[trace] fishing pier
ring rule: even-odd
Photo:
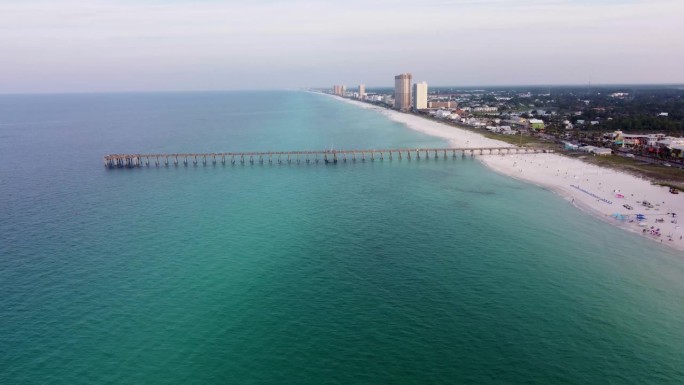
[[[104,166],[110,169],[119,168],[158,167],[199,165],[252,164],[287,164],[316,163],[335,164],[339,162],[364,162],[369,161],[427,159],[451,158],[491,154],[528,153],[537,153],[543,150],[524,147],[481,147],[479,148],[432,148],[353,150],[294,151],[199,153],[134,154],[113,154],[104,156]]]

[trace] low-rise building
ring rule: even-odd
[[[666,149],[671,157],[678,158],[684,158],[684,138],[666,137],[657,141],[656,146],[660,149]]]
[[[512,115],[509,119],[505,119],[501,121],[507,125],[510,125],[511,127],[516,128],[522,127],[526,128],[528,127],[528,123],[527,119]]]
[[[475,118],[468,118],[470,119],[466,119],[465,123],[468,125],[476,127],[482,127],[486,126],[486,123],[479,119]]]
[[[435,117],[442,119],[444,119],[451,115],[453,111],[440,109],[440,110],[435,111]]]
[[[612,155],[612,151],[610,148],[606,148],[600,147],[602,148],[596,148],[592,153],[596,155],[603,156]]]
[[[531,129],[538,130],[543,130],[545,127],[544,121],[539,119],[530,119],[529,122],[529,126]]]
[[[568,120],[564,120],[563,123],[564,129],[568,130],[572,130],[574,127],[572,123]]]
[[[457,107],[458,107],[458,103],[455,101],[430,101],[427,103],[427,107],[431,109],[442,109],[440,108],[453,109]]]
[[[584,146],[578,147],[579,152],[580,151],[602,156],[610,155],[612,154],[612,150],[610,148],[606,148],[598,147],[587,145],[588,146]]]
[[[665,138],[665,134],[650,134],[646,135],[634,134],[625,134],[620,131],[616,131],[615,133],[614,144],[618,145],[634,147],[639,146],[656,146],[657,142]]]

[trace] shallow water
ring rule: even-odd
[[[666,249],[579,212],[564,200],[543,189],[493,173],[472,159],[368,162],[351,164],[223,166],[105,170],[101,158],[106,153],[227,151],[397,147],[443,145],[440,140],[416,133],[379,115],[322,96],[295,92],[0,96],[0,232],[0,368],[0,383],[314,383],[569,383],[683,383],[684,374],[684,260],[679,252]]]

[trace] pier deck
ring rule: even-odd
[[[422,148],[347,150],[297,151],[241,152],[206,153],[171,153],[149,154],[112,154],[104,156],[104,165],[108,168],[131,168],[156,166],[157,167],[173,165],[201,165],[232,164],[250,164],[317,163],[321,162],[328,163],[384,160],[421,159],[456,157],[459,155],[463,157],[470,156],[492,154],[521,153],[537,153],[543,150],[524,147],[479,147],[477,148]]]

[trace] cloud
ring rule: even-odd
[[[683,28],[680,21],[684,3],[669,0],[643,1],[497,0],[365,1],[357,0],[322,2],[306,0],[282,1],[83,1],[75,0],[55,1],[33,0],[25,1],[0,1],[0,48],[6,63],[0,75],[0,92],[62,88],[66,90],[238,88],[289,87],[343,82],[390,83],[394,72],[411,71],[433,83],[467,82],[471,84],[550,82],[583,82],[592,73],[604,74],[605,82],[683,81],[681,73],[662,61],[684,61]],[[613,63],[621,63],[618,71]]]

